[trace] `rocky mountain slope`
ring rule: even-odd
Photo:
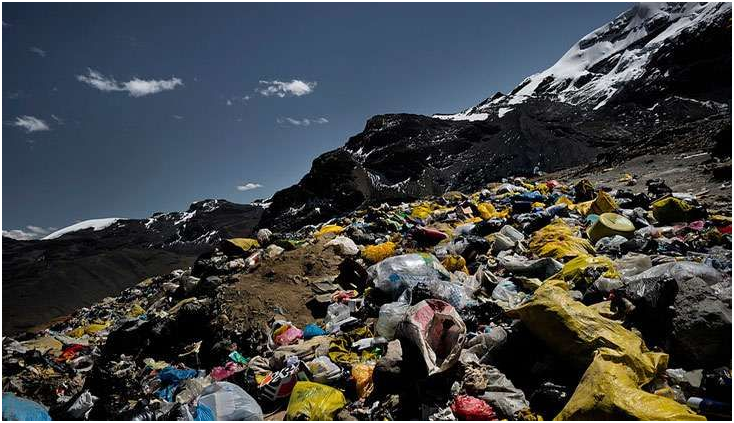
[[[53,239],[38,241],[15,241],[3,237],[3,332],[23,330],[110,295],[151,275],[190,265],[196,257],[223,238],[250,235],[255,227],[266,227],[276,231],[293,231],[305,225],[320,223],[369,204],[417,199],[454,190],[470,191],[506,176],[551,172],[586,163],[609,165],[644,152],[712,148],[731,139],[731,3],[683,3],[675,4],[639,4],[581,39],[553,66],[524,80],[508,94],[498,93],[461,113],[426,116],[405,114],[377,115],[367,121],[364,131],[350,138],[343,147],[320,155],[300,182],[277,193],[264,204],[240,205],[221,200],[195,202],[186,212],[160,213],[143,220],[118,219],[104,228],[72,231]]]
[[[3,333],[29,329],[36,325],[66,314],[109,295],[113,295],[152,274],[165,273],[177,268],[190,266],[198,255],[206,251],[222,239],[250,235],[263,210],[262,206],[236,204],[223,200],[204,200],[192,204],[186,212],[156,213],[148,219],[117,219],[98,229],[91,228],[69,231],[69,228],[90,226],[84,222],[62,229],[42,240],[19,241],[3,237]]]
[[[362,204],[435,195],[454,189],[475,189],[490,180],[510,175],[529,175],[537,171],[552,171],[606,157],[621,159],[654,142],[657,146],[682,141],[680,135],[689,133],[699,146],[710,142],[731,125],[731,3],[644,4],[636,6],[580,40],[553,66],[524,80],[509,94],[498,93],[475,106],[456,114],[437,114],[432,117],[399,114],[375,116],[368,121],[363,132],[349,139],[344,147],[324,154],[316,159],[311,170],[298,184],[275,194],[259,225],[286,230],[334,217]]]

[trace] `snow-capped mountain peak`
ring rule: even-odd
[[[629,82],[646,77],[652,77],[661,70],[650,66],[651,58],[667,45],[674,42],[682,34],[701,30],[719,19],[731,18],[731,3],[640,3],[584,37],[575,44],[551,67],[527,78],[508,95],[496,95],[465,111],[452,115],[436,114],[436,118],[455,120],[484,120],[490,115],[502,116],[513,109],[513,105],[522,103],[533,97],[551,98],[555,100],[596,109],[603,107]]]

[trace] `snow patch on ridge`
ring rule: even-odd
[[[44,237],[42,240],[49,240],[58,238],[66,234],[87,229],[93,229],[95,232],[106,228],[118,221],[124,218],[103,218],[101,219],[94,219],[86,220],[70,226],[63,228]]]

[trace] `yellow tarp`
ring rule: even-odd
[[[311,421],[328,420],[332,420],[336,412],[346,404],[346,400],[342,392],[329,386],[312,382],[302,381],[298,381],[295,385],[291,393],[287,409],[286,416],[288,420],[307,420]]]
[[[573,396],[556,418],[564,420],[585,419],[591,420],[626,419],[661,420],[678,419],[689,420],[701,418],[686,407],[670,399],[650,394],[639,389],[665,370],[668,360],[667,354],[649,351],[643,340],[617,322],[603,317],[595,310],[571,298],[564,281],[548,280],[536,290],[530,301],[510,311],[509,316],[519,318],[528,329],[560,357],[564,357],[577,367],[587,369]]]
[[[561,219],[556,219],[550,224],[535,232],[531,238],[529,245],[530,251],[539,256],[559,259],[567,257],[575,257],[581,255],[596,254],[593,246],[586,240],[575,236],[573,228],[569,226]]]

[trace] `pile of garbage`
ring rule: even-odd
[[[673,192],[662,180],[647,181],[647,193],[596,187],[585,179],[569,186],[554,180],[532,182],[518,178],[491,185],[471,195],[451,191],[438,198],[394,205],[385,204],[283,235],[262,228],[254,239],[231,239],[199,258],[192,268],[154,277],[76,313],[40,333],[3,339],[3,419],[249,420],[481,420],[616,419],[677,420],[731,419],[731,216],[701,206],[693,195]],[[234,323],[226,305],[238,300],[227,289],[242,275],[265,269],[300,249],[316,247],[340,256],[339,274],[307,282],[311,294],[303,299],[312,316],[300,316],[301,325],[275,312],[261,323],[256,316],[243,316],[247,324]]]

